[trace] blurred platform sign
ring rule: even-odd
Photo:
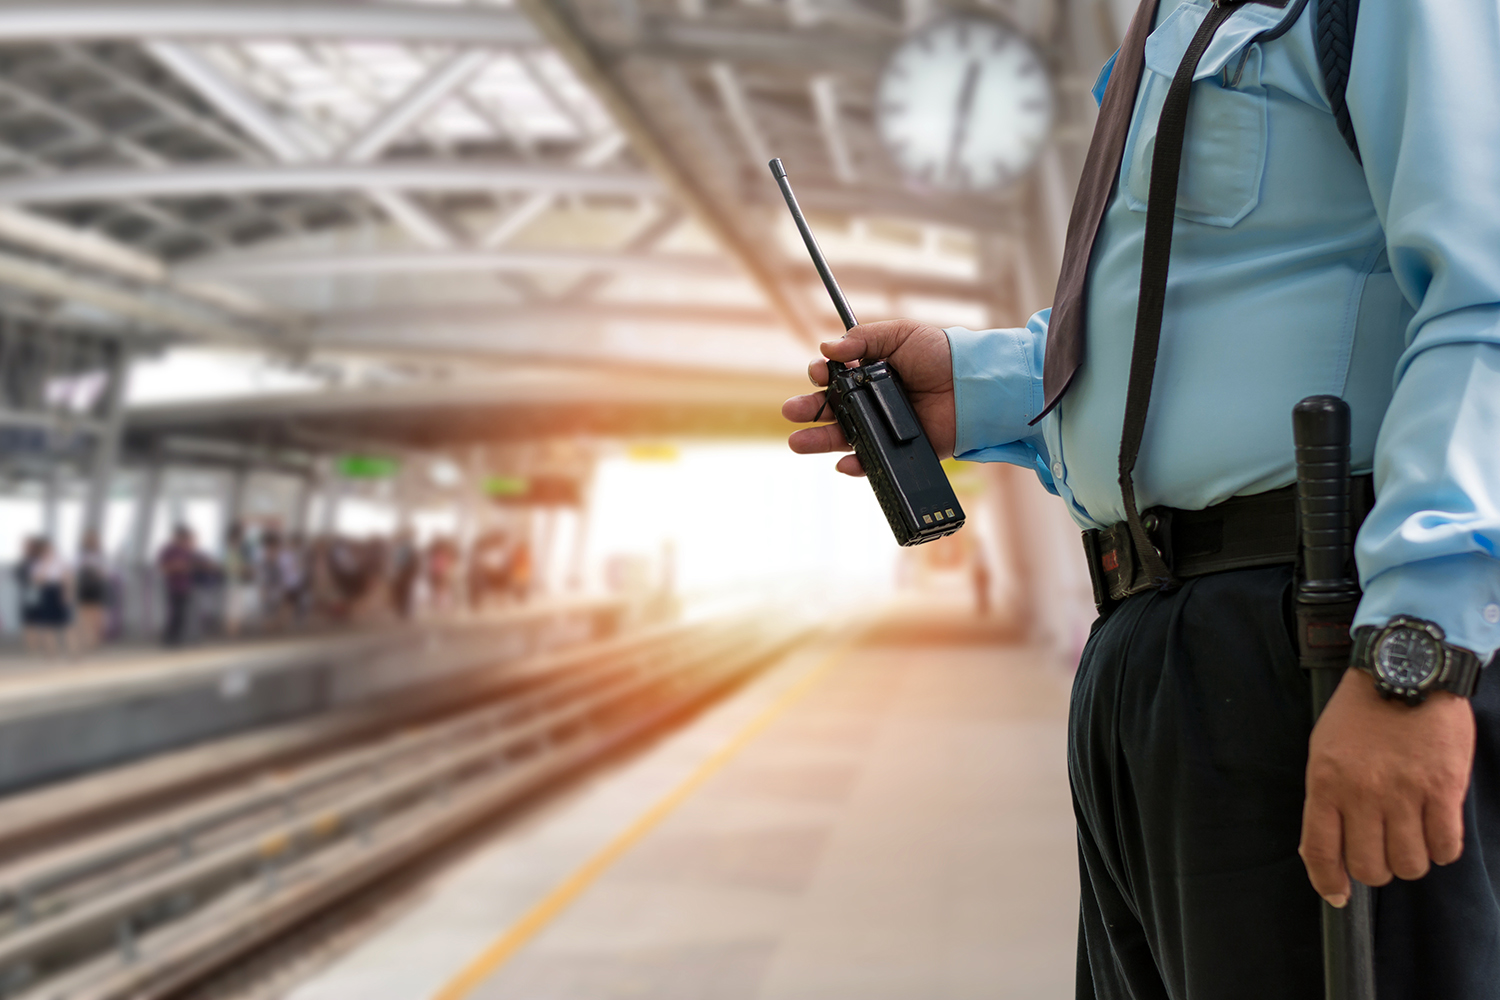
[[[583,483],[575,477],[552,474],[539,474],[527,476],[493,475],[486,478],[483,483],[484,492],[492,501],[501,504],[548,506],[583,506]]]
[[[641,442],[632,444],[627,449],[627,456],[632,462],[647,463],[668,463],[677,461],[680,457],[680,449],[675,445],[663,442]]]
[[[360,480],[380,480],[394,478],[400,471],[400,462],[396,459],[379,456],[348,454],[339,457],[334,464],[337,474],[345,478]]]

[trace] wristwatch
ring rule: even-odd
[[[1467,698],[1473,696],[1484,664],[1474,652],[1446,643],[1443,629],[1431,622],[1413,617],[1396,616],[1383,626],[1366,626],[1356,630],[1350,665],[1371,675],[1381,696],[1388,699],[1399,698],[1414,706],[1423,702],[1431,690],[1447,691]]]

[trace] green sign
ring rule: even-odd
[[[499,498],[520,497],[526,495],[530,489],[530,481],[526,477],[494,475],[486,478],[483,484],[484,492],[489,496]]]
[[[391,479],[399,472],[400,464],[396,459],[375,456],[359,455],[346,455],[338,458],[336,462],[336,470],[340,476],[351,479]]]
[[[528,504],[548,506],[579,506],[582,502],[582,485],[579,480],[566,476],[542,474],[531,476],[492,475],[484,479],[483,484],[484,493],[498,504]]]

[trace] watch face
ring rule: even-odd
[[[1421,690],[1436,678],[1442,666],[1443,654],[1441,644],[1431,636],[1419,630],[1408,628],[1396,628],[1380,640],[1375,650],[1374,665],[1379,676],[1393,687],[1410,690]]]
[[[877,110],[879,132],[900,168],[914,181],[940,188],[978,190],[1001,187],[1025,171],[1039,153],[1053,118],[1052,85],[1041,57],[1023,37],[1001,22],[966,17],[941,20],[912,36],[898,48],[884,72],[879,87]]]

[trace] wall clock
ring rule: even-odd
[[[1001,187],[1022,174],[1035,160],[1052,125],[1054,106],[1052,86],[1042,59],[1029,42],[1002,22],[971,18],[942,19],[910,37],[896,50],[882,75],[878,88],[877,121],[882,139],[904,173],[913,180],[938,188],[977,191]]]

